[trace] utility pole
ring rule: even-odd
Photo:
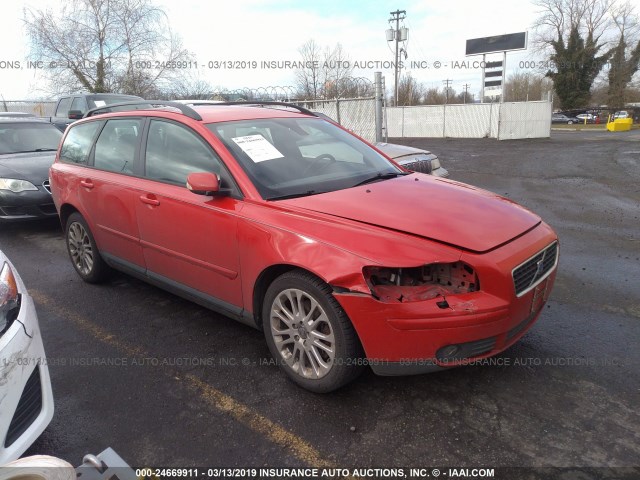
[[[399,57],[401,52],[399,48],[399,42],[408,40],[408,29],[404,28],[400,29],[400,21],[406,18],[406,10],[397,10],[389,14],[393,16],[389,20],[390,24],[395,21],[395,29],[391,28],[386,31],[387,42],[395,40],[395,55],[394,59],[395,67],[395,96],[394,106],[398,106],[398,88],[399,66],[400,61]],[[405,53],[405,58],[406,56],[406,50]]]
[[[470,86],[469,84],[465,84],[463,85],[464,91],[464,104],[466,104],[467,94],[468,90]]]
[[[443,84],[445,84],[445,104],[448,104],[449,96],[449,89],[452,82],[452,79],[447,79],[443,81]]]

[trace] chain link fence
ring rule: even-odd
[[[49,116],[53,116],[56,103],[56,101],[8,101],[2,100],[0,103],[0,112],[17,112],[33,114],[33,115],[41,117]]]
[[[370,142],[375,142],[376,137],[375,126],[375,97],[362,98],[323,100],[295,101],[295,103],[312,111],[321,113],[326,115],[350,131]]]

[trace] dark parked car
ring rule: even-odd
[[[0,112],[0,118],[4,118],[9,117],[13,118],[20,117],[28,117],[35,118],[35,115],[31,113],[21,112]]]
[[[50,192],[48,174],[62,135],[60,131],[49,122],[29,117],[20,118],[2,117],[0,121],[0,221],[4,220],[27,219],[40,217],[55,216],[56,212]]]
[[[569,124],[574,124],[581,123],[581,120],[575,117],[573,117],[562,114],[560,114],[556,113],[552,115],[552,123]]]
[[[130,101],[141,100],[141,97],[131,95],[127,95],[104,93],[99,94],[77,94],[60,97],[56,106],[54,116],[47,119],[57,127],[60,131],[64,132],[69,124],[76,120],[81,119],[87,111],[108,105]]]

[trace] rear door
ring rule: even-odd
[[[87,142],[92,142],[92,138],[98,137],[82,168],[75,169],[72,176],[77,197],[77,204],[85,218],[89,223],[101,253],[108,258],[140,271],[144,271],[144,257],[140,244],[135,204],[138,194],[137,186],[138,160],[144,119],[127,117],[100,122],[90,122],[71,127],[63,146],[61,160],[72,157],[74,151],[87,151]]]
[[[151,119],[143,155],[145,169],[144,174],[145,180],[139,184],[143,190],[136,200],[138,225],[148,275],[216,305],[233,313],[239,313],[242,303],[237,238],[237,212],[243,207],[239,191],[218,156],[206,141],[197,133],[184,125],[161,119]],[[215,197],[194,194],[186,188],[187,175],[194,172],[210,172],[218,174],[221,179],[221,186],[230,189],[230,195]]]

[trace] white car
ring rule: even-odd
[[[16,459],[37,439],[51,421],[53,415],[54,407],[50,378],[38,321],[34,304],[15,268],[0,250],[0,465]]]
[[[581,122],[592,123],[596,123],[598,116],[593,114],[587,113],[577,114],[576,116]]]

